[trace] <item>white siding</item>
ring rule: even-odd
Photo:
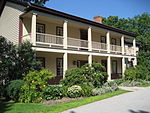
[[[19,15],[22,14],[25,7],[18,5],[13,3],[7,2],[5,6],[1,16],[0,19],[0,36],[3,36],[7,38],[7,39],[15,44],[18,44],[19,40]]]

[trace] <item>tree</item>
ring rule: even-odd
[[[45,5],[46,2],[50,0],[17,0],[20,1],[24,2],[33,3],[39,5],[43,5],[41,6]]]
[[[138,58],[138,62],[139,68],[137,69],[141,69],[141,74],[143,74],[147,80],[150,80],[150,14],[147,14],[146,13],[139,15],[132,17],[134,18],[123,19],[125,18],[120,18],[120,19],[116,16],[109,16],[108,18],[104,18],[103,20],[103,24],[106,24],[111,26],[116,27],[120,29],[128,31],[139,35],[140,36],[136,37],[136,41],[138,42],[140,46],[139,47]]]
[[[23,75],[25,75],[31,70],[40,70],[41,68],[41,63],[38,61],[36,61],[35,51],[32,48],[32,44],[30,42],[26,42],[18,45],[19,46],[16,46],[12,43],[11,42],[6,40],[4,37],[0,36],[0,79],[1,85],[4,80],[5,82],[4,84],[9,81],[12,80],[18,79],[22,79],[23,77]]]

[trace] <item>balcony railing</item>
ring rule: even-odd
[[[63,36],[58,36],[49,34],[37,33],[36,34],[36,44],[38,44],[42,45],[40,44],[44,45],[45,44],[51,46],[49,47],[54,46],[63,46],[63,38],[64,40]]]
[[[40,33],[36,33],[36,43],[34,44],[41,46],[58,47],[64,48],[62,47],[64,47],[63,40],[64,42],[64,38],[63,36],[59,36],[48,34]],[[86,50],[84,49],[88,50],[88,43],[90,43],[86,40],[84,40],[73,38],[68,37],[67,40],[67,47],[70,48],[74,48],[78,50],[82,50],[80,49]],[[105,43],[96,42],[92,41],[92,50],[98,50],[99,52],[104,51],[106,51],[107,53],[108,45]],[[122,52],[122,47],[117,45],[110,45],[110,52],[113,52],[121,54]],[[124,49],[125,55],[134,55],[134,51],[133,47],[125,47],[125,51]],[[31,34],[27,34],[22,37],[23,39],[23,41],[28,40],[28,41],[32,41],[31,38]]]
[[[113,52],[122,53],[122,47],[117,45],[110,45],[110,51]]]
[[[94,42],[93,40],[92,45],[92,49],[94,50],[103,51],[107,51],[107,44],[106,43]]]
[[[67,39],[69,39],[67,41],[68,47],[75,48],[79,50],[82,49],[88,49],[88,41],[86,40],[77,39],[68,37]]]
[[[132,47],[125,47],[125,54],[128,55],[134,55],[134,48]]]

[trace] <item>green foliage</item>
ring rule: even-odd
[[[22,80],[13,80],[11,81],[6,85],[4,91],[5,89],[4,94],[4,96],[8,99],[15,100],[13,101],[18,101],[21,90],[21,88],[24,83],[24,81]]]
[[[37,61],[36,60],[35,52],[32,48],[32,44],[29,42],[25,42],[21,44],[18,46],[16,46],[12,43],[8,41],[4,37],[0,36],[0,68],[0,79],[1,81],[5,81],[5,85],[8,81],[12,80],[21,79],[23,78],[23,74],[27,74],[30,70],[40,70],[41,68],[41,63]]]
[[[4,85],[6,82],[14,78],[15,74],[14,75],[14,71],[15,73],[14,68],[16,60],[16,46],[12,45],[14,44],[12,43],[11,42],[6,40],[4,37],[0,36],[0,81],[6,80],[5,81],[5,83],[3,84],[2,84],[3,82],[0,84],[1,86],[1,84]]]
[[[139,69],[135,67],[131,67],[127,69],[126,69],[124,74],[125,76],[125,80],[137,80],[142,79],[142,74],[141,74]]]
[[[117,90],[118,90],[118,84],[117,86],[116,82],[112,81],[108,82],[107,82],[100,88],[96,88],[92,90],[92,95],[95,95],[93,96],[97,95],[101,95],[109,92],[113,92]]]
[[[46,100],[53,100],[60,99],[64,96],[63,92],[64,94],[63,87],[62,86],[56,85],[48,85],[45,89],[44,96]]]
[[[128,80],[124,81],[124,82],[120,84],[120,86],[131,87],[140,85],[144,84],[142,82],[131,80]]]
[[[85,83],[93,85],[95,87],[99,87],[107,81],[107,75],[105,71],[105,67],[98,63],[92,63],[91,66],[88,64],[85,65],[80,68],[76,68],[66,71],[65,77],[66,78],[62,80],[61,83],[66,86],[78,85],[87,84]]]
[[[82,92],[82,96],[83,96],[86,97],[84,96],[88,97],[92,95],[92,91],[93,87],[91,85],[87,84],[83,84],[82,86],[81,84]]]
[[[24,78],[25,83],[24,84],[21,89],[21,92],[19,100],[22,102],[28,103],[32,102],[36,103],[40,102],[44,99],[44,95],[45,87],[48,85],[47,80],[48,80],[54,77],[54,74],[49,71],[45,69],[44,69],[40,71],[30,71]]]
[[[76,85],[72,85],[74,86],[69,87],[67,93],[70,98],[76,98],[81,96],[82,94],[82,90],[81,86]]]
[[[17,51],[18,49],[17,54],[18,54],[17,57],[16,66],[17,64],[16,68],[16,72],[17,70],[16,76],[18,75],[17,79],[18,78],[22,78],[21,74],[22,75],[24,74],[25,76],[28,72],[29,74],[29,71],[40,70],[41,68],[41,64],[40,62],[36,60],[36,54],[34,50],[32,48],[32,44],[28,41],[27,41],[23,43],[18,46]]]
[[[50,0],[17,0],[19,1],[31,3],[39,5],[43,5],[41,6],[45,5],[46,2]]]

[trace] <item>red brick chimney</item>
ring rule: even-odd
[[[102,16],[95,16],[94,18],[94,22],[102,23]]]

